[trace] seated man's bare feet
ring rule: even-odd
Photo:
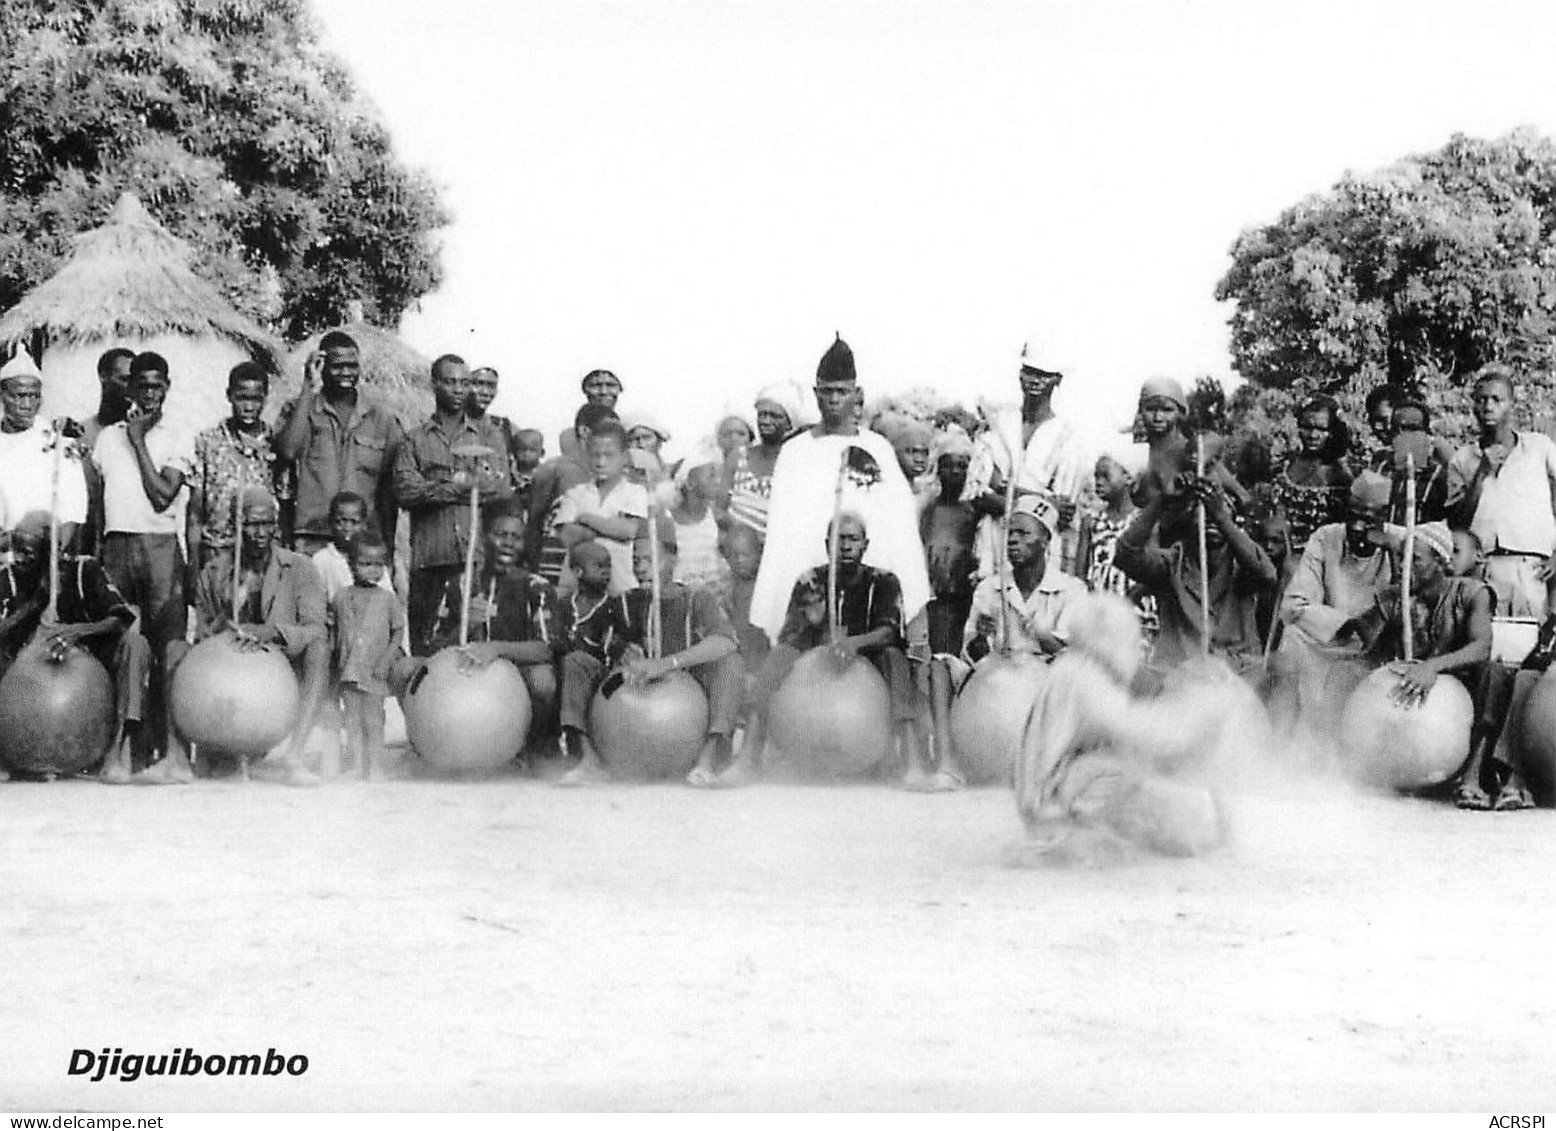
[[[99,774],[99,780],[105,784],[117,785],[130,783],[132,779],[131,747],[132,741],[127,735],[107,757]]]
[[[609,772],[598,758],[591,758],[586,756],[581,762],[559,778],[556,783],[557,787],[569,788],[582,787],[607,782],[611,779]]]
[[[169,784],[188,784],[194,780],[193,772],[186,759],[171,754],[131,777],[131,781],[136,784],[158,785]]]

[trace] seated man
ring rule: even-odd
[[[1208,473],[1204,480],[1186,471],[1178,476],[1179,494],[1157,494],[1145,503],[1120,537],[1114,564],[1156,598],[1161,623],[1153,660],[1169,668],[1201,653],[1205,622],[1209,624],[1209,652],[1222,658],[1243,675],[1262,669],[1263,643],[1257,624],[1260,595],[1277,585],[1277,572],[1266,551],[1240,527],[1223,485]],[[1209,580],[1201,578],[1194,503],[1202,504],[1205,512]],[[1203,591],[1208,591],[1209,609],[1203,608]]]
[[[233,561],[227,553],[213,558],[200,572],[196,592],[197,641],[234,629],[242,646],[258,648],[274,644],[284,652],[300,676],[301,709],[298,723],[285,750],[265,760],[289,785],[315,785],[320,779],[303,765],[302,750],[317,718],[330,675],[330,655],[323,584],[310,559],[281,546],[277,538],[278,506],[267,489],[250,487],[242,493],[238,612],[233,618]],[[187,654],[187,646],[178,647],[180,663]],[[176,736],[176,746],[183,747],[183,736]]]
[[[1414,660],[1403,661],[1403,612],[1399,587],[1386,588],[1370,610],[1348,622],[1343,631],[1355,633],[1366,643],[1368,654],[1400,674],[1399,699],[1407,704],[1423,700],[1442,673],[1455,674],[1470,692],[1475,708],[1470,757],[1459,777],[1454,803],[1465,809],[1488,809],[1494,806],[1486,790],[1510,792],[1501,808],[1529,808],[1528,791],[1505,752],[1499,752],[1496,743],[1506,716],[1512,680],[1511,671],[1491,662],[1493,594],[1488,584],[1472,578],[1450,576],[1447,566],[1454,553],[1453,539],[1445,523],[1435,522],[1417,527],[1411,572]],[[1399,527],[1388,527],[1396,542],[1401,538]]]
[[[12,563],[0,571],[0,675],[31,640],[45,641],[51,655],[60,658],[72,646],[79,645],[94,656],[112,675],[115,689],[115,735],[101,772],[103,782],[118,784],[131,781],[131,747],[142,723],[145,691],[151,668],[151,652],[146,640],[131,628],[135,615],[94,558],[62,554],[59,565],[59,591],[53,621],[48,621],[48,566],[50,519],[47,512],[33,511],[25,515],[10,535]],[[141,779],[151,782],[163,779],[146,770]]]
[[[1282,600],[1279,614],[1285,628],[1272,664],[1275,679],[1270,703],[1279,733],[1291,732],[1299,726],[1320,728],[1337,720],[1354,682],[1341,676],[1350,669],[1339,663],[1359,656],[1360,642],[1336,640],[1336,635],[1342,624],[1374,607],[1379,594],[1394,578],[1392,557],[1384,543],[1384,522],[1390,505],[1389,480],[1368,470],[1352,481],[1345,522],[1320,526],[1310,537]]]
[[[633,543],[633,569],[640,586],[616,597],[607,607],[613,617],[611,658],[622,666],[617,674],[606,678],[606,665],[585,649],[571,650],[563,660],[561,721],[564,731],[582,755],[579,764],[560,779],[559,786],[584,785],[610,776],[588,734],[588,713],[596,690],[604,683],[607,696],[612,692],[611,680],[648,682],[683,668],[700,683],[708,700],[708,718],[705,739],[687,783],[699,786],[713,785],[715,764],[728,753],[740,706],[744,675],[733,630],[711,591],[691,589],[671,580],[678,558],[673,527],[667,520],[659,525],[661,657],[647,656],[652,605],[653,550],[646,533]]]
[[[856,512],[845,511],[836,518],[838,547],[837,590],[838,625],[828,625],[828,565],[817,566],[803,573],[794,584],[782,628],[756,681],[754,711],[764,714],[769,701],[802,653],[818,647],[830,648],[841,670],[857,655],[867,660],[881,673],[888,686],[895,739],[904,744],[908,770],[921,769],[914,731],[918,713],[914,679],[907,656],[901,589],[896,574],[863,564],[869,542],[864,521]],[[749,737],[720,781],[724,784],[743,784],[757,774],[764,744]]]
[[[1210,851],[1225,841],[1227,826],[1223,806],[1215,790],[1214,764],[1205,754],[1220,747],[1241,716],[1221,710],[1216,696],[1196,696],[1192,690],[1139,699],[1131,691],[1143,653],[1139,622],[1132,606],[1112,594],[1093,594],[1079,600],[1070,615],[1071,645],[1053,661],[1022,735],[1015,766],[1015,798],[1029,837],[1016,851],[1017,863],[1106,863],[1146,852],[1185,857]]]
[[[963,635],[962,656],[937,655],[930,669],[931,709],[939,768],[924,788],[931,790],[957,789],[965,780],[956,762],[949,722],[952,694],[969,678],[974,666],[1001,648],[1001,625],[1008,627],[1009,635],[1003,646],[1010,652],[1026,652],[1050,659],[1062,650],[1068,633],[1068,609],[1087,592],[1083,582],[1062,572],[1050,550],[1060,518],[1055,505],[1039,495],[1019,495],[1007,524],[1006,555],[1010,574],[1002,583],[990,576],[977,584]]]
[[[508,660],[519,670],[531,697],[534,734],[554,733],[558,700],[557,663],[566,649],[567,633],[558,618],[560,611],[556,591],[549,582],[525,569],[525,522],[516,505],[509,501],[496,504],[485,524],[483,557],[473,579],[466,650],[474,662],[483,666],[499,658]],[[434,651],[460,643],[463,577],[447,578],[437,608],[432,637]]]

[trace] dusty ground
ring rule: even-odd
[[[1020,871],[1001,864],[1019,829],[1010,796],[998,789],[924,798],[877,786],[763,787],[711,795],[677,787],[609,787],[573,793],[514,776],[479,782],[334,783],[310,792],[259,783],[111,789],[84,782],[0,786],[0,1007],[6,1039],[0,1108],[146,1110],[630,1108],[1439,1109],[1548,1110],[1556,1105],[1552,874],[1556,874],[1556,813],[1465,814],[1428,802],[1377,798],[1244,800],[1239,846],[1222,857],[1100,871]],[[176,1078],[93,1084],[65,1076],[73,1047],[161,1051],[192,1044],[203,1052],[303,1051],[312,1065],[299,1080]]]

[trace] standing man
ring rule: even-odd
[[[895,574],[901,586],[903,622],[915,619],[931,595],[913,495],[886,437],[859,428],[856,406],[862,399],[852,352],[840,336],[820,359],[814,392],[822,422],[790,438],[781,449],[772,476],[765,549],[752,596],[750,622],[776,640],[783,629],[794,585],[804,572],[826,562],[827,532],[833,515],[841,462],[847,453],[851,469],[844,477],[843,507],[857,513],[870,533],[864,563]]]
[[[472,485],[478,486],[481,504],[512,498],[513,490],[508,453],[502,437],[488,418],[477,423],[465,414],[469,375],[464,360],[452,354],[440,356],[430,369],[435,406],[432,418],[412,431],[400,448],[395,467],[395,490],[400,503],[411,515],[411,567],[407,611],[412,655],[430,654],[439,604],[449,580],[462,572],[472,530],[470,495]]]
[[[329,502],[339,491],[352,491],[371,501],[373,516],[387,545],[393,547],[397,516],[394,480],[396,454],[405,437],[393,413],[359,394],[360,358],[357,342],[341,331],[331,331],[321,340],[320,351],[307,359],[302,394],[280,410],[273,445],[281,458],[294,463],[297,475],[294,544],[299,551],[309,555],[330,542]]]
[[[499,380],[498,370],[491,367],[480,367],[469,372],[469,390],[465,410],[468,417],[479,427],[488,422],[503,439],[509,460],[510,472],[517,476],[516,459],[516,433],[511,420],[502,415],[490,413],[489,408],[496,396]]]
[[[133,351],[122,347],[115,347],[104,352],[98,359],[96,370],[100,385],[100,401],[97,413],[78,424],[71,422],[66,434],[76,434],[89,498],[87,520],[78,542],[83,551],[95,555],[100,553],[103,526],[101,477],[91,457],[97,438],[105,427],[123,420],[132,402],[129,388],[130,366],[135,355]]]
[[[227,420],[195,436],[195,460],[186,517],[186,543],[190,559],[185,591],[192,597],[200,569],[219,554],[232,549],[235,539],[234,507],[244,487],[261,487],[278,495],[280,483],[271,430],[260,417],[269,392],[269,374],[255,362],[242,362],[229,372],[226,396],[232,412]]]
[[[38,419],[42,395],[41,379],[27,352],[20,350],[0,371],[0,402],[4,415],[0,422],[0,530],[9,530],[30,512],[50,513],[54,506],[55,445],[66,444],[60,453],[58,484],[60,548],[70,547],[77,528],[88,518],[88,492],[82,461],[74,445],[68,444],[51,423]]]
[[[1095,464],[1095,453],[1089,451],[1074,428],[1055,413],[1051,402],[1064,377],[1050,362],[1041,362],[1024,349],[1020,360],[1019,381],[1023,400],[1019,409],[993,412],[989,430],[980,435],[969,471],[968,492],[985,517],[980,526],[977,547],[980,577],[992,576],[999,535],[998,515],[1002,512],[1007,481],[1014,475],[1016,493],[1046,493],[1059,509],[1061,537],[1067,551],[1074,551],[1072,525],[1077,499]],[[1061,553],[1064,562],[1073,559],[1073,552]]]
[[[1551,595],[1556,572],[1556,443],[1542,434],[1513,429],[1515,405],[1511,372],[1500,365],[1483,368],[1472,391],[1472,409],[1479,428],[1478,440],[1459,449],[1448,466],[1450,524],[1475,535],[1487,556],[1484,578],[1496,594],[1496,615],[1543,620],[1551,609]]]
[[[101,563],[110,580],[127,601],[139,609],[141,631],[152,651],[152,677],[139,757],[143,765],[150,760],[153,745],[161,745],[168,734],[167,699],[168,647],[185,636],[185,558],[179,544],[180,512],[175,505],[193,468],[193,447],[162,422],[163,406],[170,387],[169,365],[161,355],[149,351],[136,355],[131,364],[132,406],[126,419],[102,429],[92,453],[103,480],[104,532]],[[169,770],[185,781],[189,775],[187,764],[176,764]]]

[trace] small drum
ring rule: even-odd
[[[1520,665],[1536,645],[1541,622],[1528,618],[1492,617],[1492,641],[1491,660],[1513,666]]]

